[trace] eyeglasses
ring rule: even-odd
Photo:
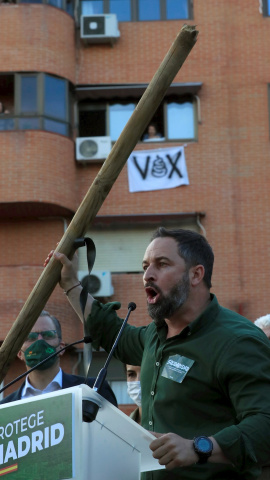
[[[49,331],[35,332],[30,332],[27,337],[26,341],[33,341],[37,340],[39,335],[41,335],[44,340],[51,340],[57,338],[57,331],[55,330],[47,330]]]

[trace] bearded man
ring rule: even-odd
[[[114,355],[124,363],[141,366],[142,414],[142,426],[153,433],[156,438],[150,445],[153,455],[165,469],[152,472],[146,472],[141,476],[145,480],[214,480],[257,479],[261,471],[261,465],[270,460],[270,343],[266,336],[250,321],[234,312],[220,306],[215,295],[210,293],[214,256],[211,247],[203,236],[193,231],[159,228],[154,234],[143,258],[143,279],[149,313],[154,321],[143,328],[126,325]],[[95,348],[102,347],[109,352],[120,329],[123,321],[117,317],[116,311],[120,304],[116,302],[103,305],[89,295],[85,313]],[[52,255],[62,263],[60,286],[65,289],[71,304],[81,318],[79,299],[81,290],[76,271],[76,257],[71,261],[61,253],[52,251],[45,262],[45,266]]]

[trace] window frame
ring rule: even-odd
[[[268,0],[262,0],[262,13],[264,17],[270,17],[270,5],[268,5]]]
[[[123,20],[123,22],[134,22],[157,21],[166,21],[189,20],[193,20],[194,17],[193,12],[193,0],[187,0],[188,12],[188,18],[167,19],[166,16],[166,4],[167,0],[159,0],[160,4],[160,18],[157,20],[139,20],[139,0],[131,0],[131,16],[130,20]],[[110,0],[100,0],[103,1],[103,14],[115,13],[117,12],[110,11]],[[83,15],[82,14],[82,6],[80,3],[79,7],[79,16]]]
[[[161,141],[159,142],[174,143],[178,141],[185,142],[198,142],[198,125],[199,121],[198,114],[197,95],[191,94],[184,94],[182,95],[166,95],[149,123],[153,122],[158,125],[163,125],[163,135]],[[181,104],[185,99],[191,102],[193,107],[193,123],[194,137],[190,138],[182,137],[171,139],[168,138],[168,123],[167,106],[172,100]],[[86,101],[77,104],[78,112],[77,116],[78,118],[78,136],[83,137],[87,136],[89,137],[96,136],[91,134],[87,135],[80,135],[80,124],[79,120],[80,116],[80,110],[105,110],[105,119],[106,129],[104,133],[97,135],[98,136],[110,136],[109,109],[110,105],[115,104],[127,104],[131,103],[135,104],[135,108],[140,99],[138,97],[137,99],[128,97],[126,99],[113,97],[112,99],[101,100],[91,100],[90,98],[88,105]],[[145,131],[138,143],[144,143],[142,139]],[[151,143],[149,140],[147,143]]]
[[[72,85],[67,79],[46,73],[42,72],[13,72],[14,80],[14,114],[8,114],[6,118],[13,120],[13,130],[41,130],[62,135],[69,138],[73,138],[74,120],[73,109],[72,107],[74,103],[74,94]],[[65,93],[64,91],[66,110],[64,119],[60,119],[51,115],[45,115],[45,83],[46,77],[54,77],[64,82]],[[32,112],[22,112],[21,107],[21,97],[22,79],[29,77],[36,77],[37,87],[37,110]],[[55,130],[46,128],[45,126],[46,122],[56,122],[64,129],[65,133]],[[20,121],[26,120],[37,120],[36,127],[22,128],[20,125]],[[8,128],[2,130],[12,130]],[[4,72],[0,75],[5,75]]]

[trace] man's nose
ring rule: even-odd
[[[152,280],[156,278],[155,271],[154,267],[150,265],[149,265],[145,271],[144,270],[144,274],[143,278],[145,282],[150,281],[148,280]]]

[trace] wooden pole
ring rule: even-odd
[[[160,104],[168,88],[196,42],[198,33],[194,26],[184,25],[175,40],[135,109],[132,115],[88,191],[60,242],[57,249],[69,257],[73,256],[75,239],[83,236],[91,224],[134,148],[143,132],[151,120],[156,110]],[[12,326],[0,349],[0,382],[4,378],[12,361],[21,347],[24,341],[49,298],[60,278],[61,263],[52,258],[40,277],[27,300],[19,315]]]

